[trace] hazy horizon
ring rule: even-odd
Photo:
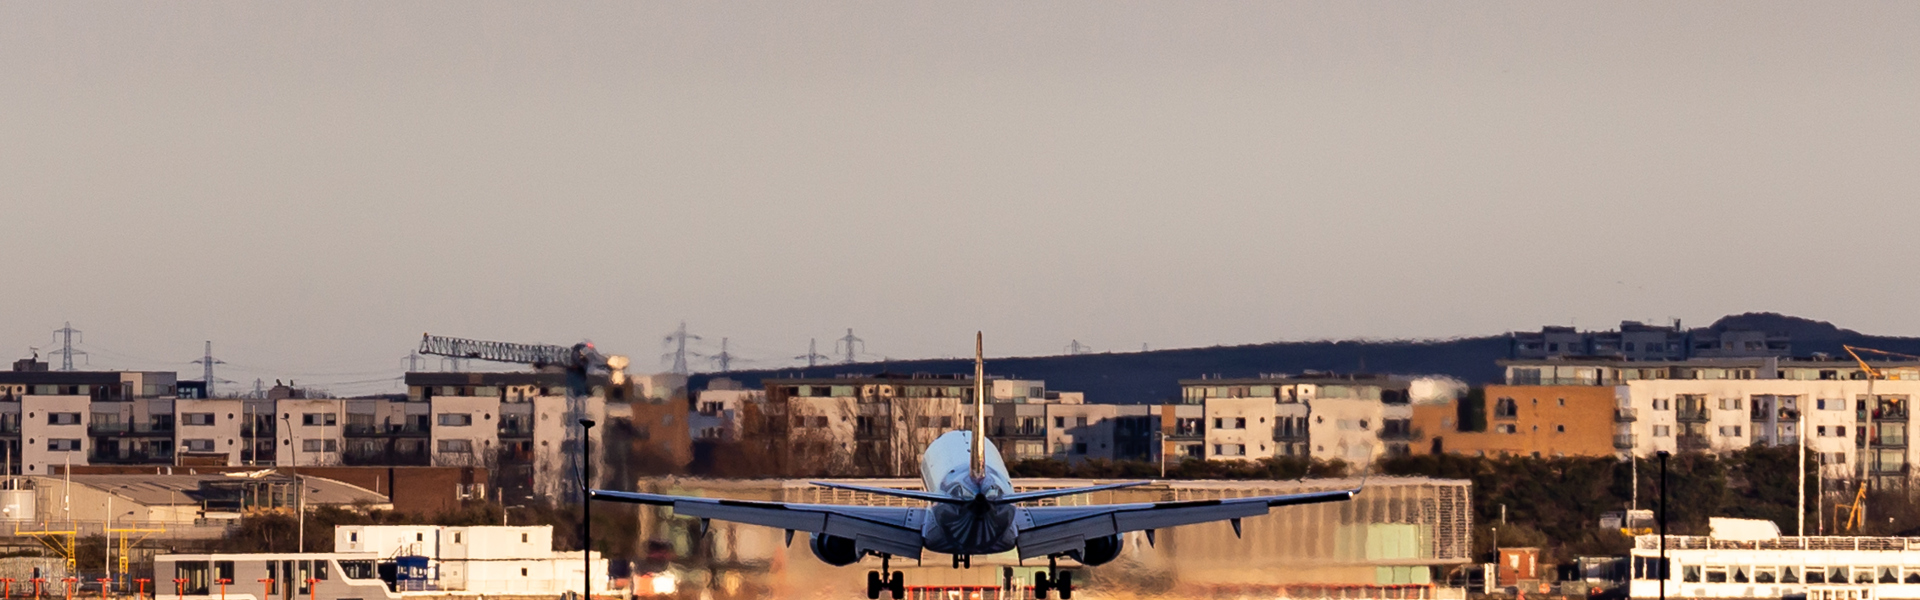
[[[208,3],[0,3],[0,163],[10,280],[0,354],[23,357],[71,320],[100,368],[170,368],[193,378],[204,339],[241,379],[286,377],[356,392],[387,386],[422,333],[562,345],[588,338],[648,370],[681,320],[710,355],[727,336],[742,368],[775,368],[853,328],[873,360],[967,355],[979,329],[992,356],[1059,354],[1075,339],[1097,352],[1346,338],[1449,338],[1562,325],[1608,329],[1623,319],[1707,323],[1725,314],[1776,311],[1878,335],[1920,335],[1920,319],[1904,309],[1920,284],[1899,262],[1920,196],[1920,5],[1908,3],[1313,4],[1301,3],[812,4]]]

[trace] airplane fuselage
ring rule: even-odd
[[[921,465],[924,489],[969,502],[964,504],[935,503],[929,510],[931,514],[922,524],[923,543],[928,550],[955,555],[995,554],[1015,549],[1018,533],[1016,521],[1018,508],[1010,504],[998,504],[990,501],[1012,494],[1013,490],[1005,464],[990,440],[980,440],[985,446],[985,467],[983,476],[977,479],[971,474],[972,431],[949,431],[933,441],[924,452]]]

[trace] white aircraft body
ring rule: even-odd
[[[1071,574],[1058,571],[1056,559],[1066,557],[1092,567],[1114,560],[1122,549],[1121,533],[1144,530],[1150,544],[1157,528],[1229,520],[1238,535],[1242,518],[1267,514],[1271,507],[1349,500],[1359,489],[1286,495],[1206,500],[1078,506],[1021,506],[1024,502],[1146,484],[1142,481],[1016,493],[1003,460],[985,433],[985,404],[977,401],[971,431],[947,431],[928,446],[920,462],[925,491],[818,482],[814,485],[915,499],[931,503],[925,508],[808,504],[720,499],[589,489],[590,500],[672,506],[675,514],[786,529],[789,543],[795,531],[809,532],[811,552],[826,564],[845,567],[873,554],[882,558],[882,569],[868,574],[868,598],[878,598],[882,590],[899,600],[906,591],[902,572],[888,572],[891,557],[919,559],[923,549],[953,555],[955,568],[970,567],[970,557],[1017,550],[1020,560],[1047,557],[1050,571],[1037,576],[1034,585],[1038,599],[1055,589],[1063,600],[1072,598]],[[985,398],[983,362],[977,338],[976,399]]]

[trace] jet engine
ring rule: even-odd
[[[1086,539],[1083,549],[1074,551],[1076,560],[1084,565],[1091,566],[1101,565],[1112,561],[1118,556],[1123,547],[1123,543],[1118,534],[1102,537]]]
[[[816,533],[810,536],[809,546],[813,554],[824,563],[834,566],[844,566],[857,562],[861,557],[852,539],[824,534]]]

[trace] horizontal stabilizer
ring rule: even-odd
[[[812,485],[829,488],[849,490],[939,503],[964,504],[971,500],[965,499],[959,499],[935,492],[882,487],[863,486],[859,485],[817,481],[812,481]]]
[[[997,499],[995,503],[1006,504],[1088,493],[1107,490],[1137,486],[1151,483],[1148,481],[1134,481],[1095,485],[1083,487],[1035,491],[1008,495]]]

